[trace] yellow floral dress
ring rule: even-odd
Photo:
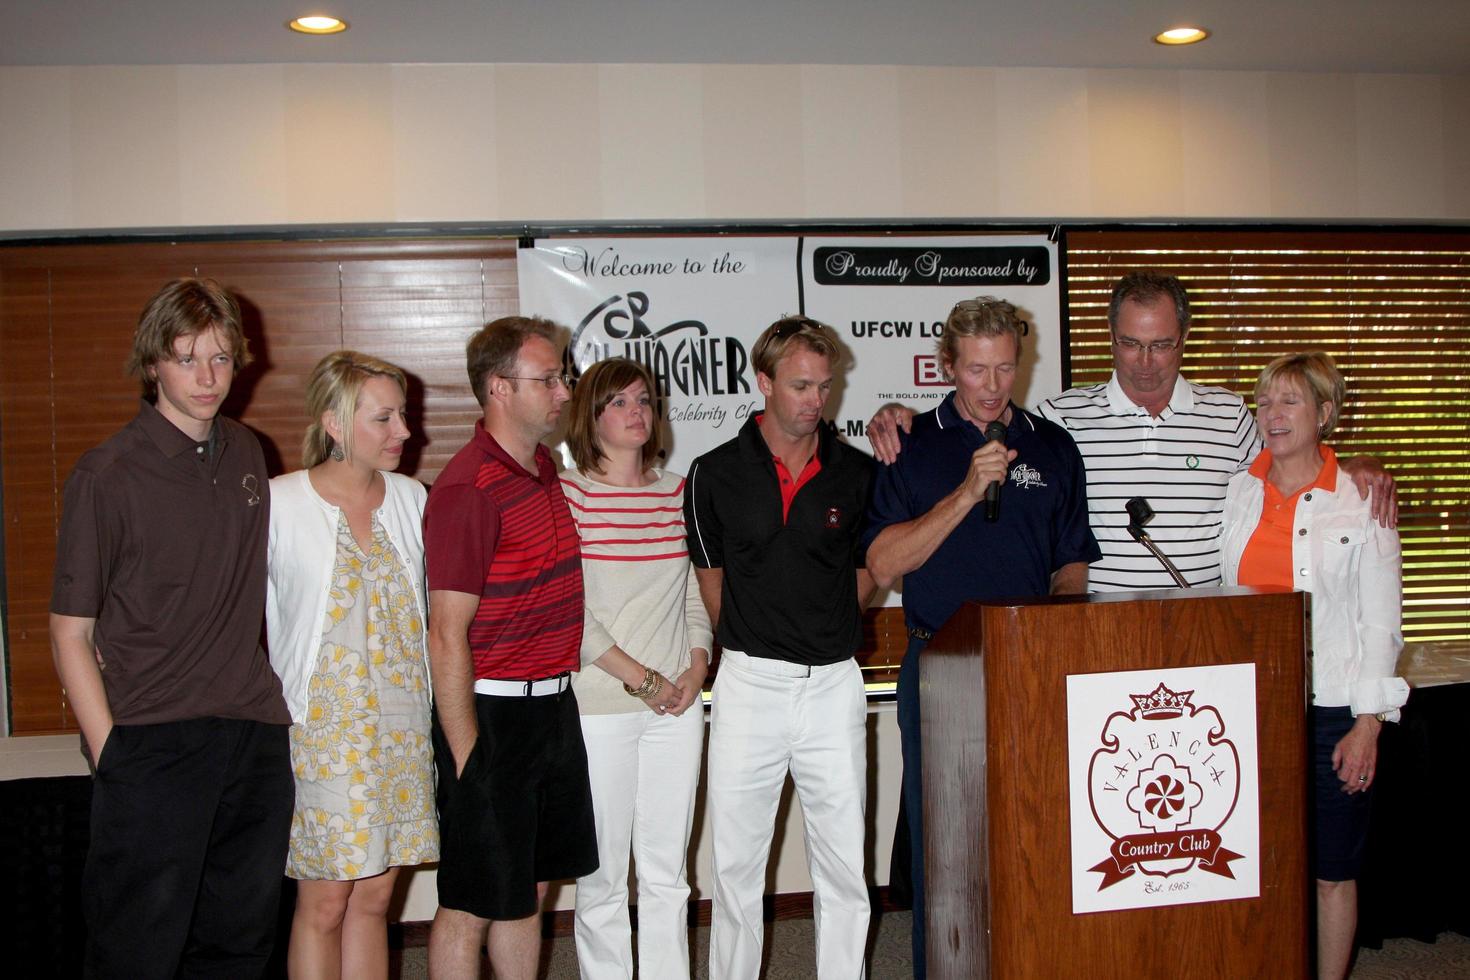
[[[438,859],[439,841],[435,809],[428,678],[425,671],[421,620],[408,572],[374,514],[371,551],[364,555],[342,514],[338,521],[336,558],[317,664],[310,679],[307,720],[290,728],[291,759],[297,786],[286,874],[297,879],[351,880],[376,875],[393,866],[410,866]]]

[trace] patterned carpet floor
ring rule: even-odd
[[[1360,950],[1351,980],[1465,980],[1470,977],[1470,937],[1446,932],[1432,945],[1402,938],[1385,942],[1383,950]],[[784,920],[770,924],[766,944],[767,964],[761,975],[769,980],[809,980],[814,977],[812,921],[808,919]],[[868,974],[871,980],[906,980],[911,976],[909,950],[910,913],[890,911],[881,917],[874,932]],[[568,936],[549,940],[543,948],[542,977],[548,980],[573,980],[578,977],[574,941]],[[396,975],[404,980],[422,980],[427,977],[426,952],[421,946],[395,953]],[[690,931],[695,978],[707,980],[708,928]]]

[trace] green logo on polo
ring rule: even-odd
[[[1194,455],[1189,455],[1186,460],[1187,468],[1195,469],[1199,468],[1200,460],[1198,456]]]

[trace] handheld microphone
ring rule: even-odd
[[[1000,501],[1001,481],[995,481],[988,486],[985,493],[986,509],[985,515],[988,522],[998,521]],[[998,420],[993,420],[985,426],[985,441],[1004,443],[1007,431],[1006,425]]]
[[[1165,568],[1180,588],[1190,588],[1190,584],[1166,555],[1160,550],[1143,527],[1154,518],[1155,513],[1147,500],[1141,496],[1129,499],[1124,506],[1130,518],[1127,529],[1131,536],[1148,550]]]

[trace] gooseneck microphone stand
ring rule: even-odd
[[[1127,501],[1126,508],[1130,519],[1127,529],[1131,536],[1148,550],[1165,568],[1179,587],[1187,589],[1192,587],[1173,563],[1158,547],[1144,529],[1144,525],[1151,521],[1156,516],[1151,506],[1145,498],[1135,497]]]

